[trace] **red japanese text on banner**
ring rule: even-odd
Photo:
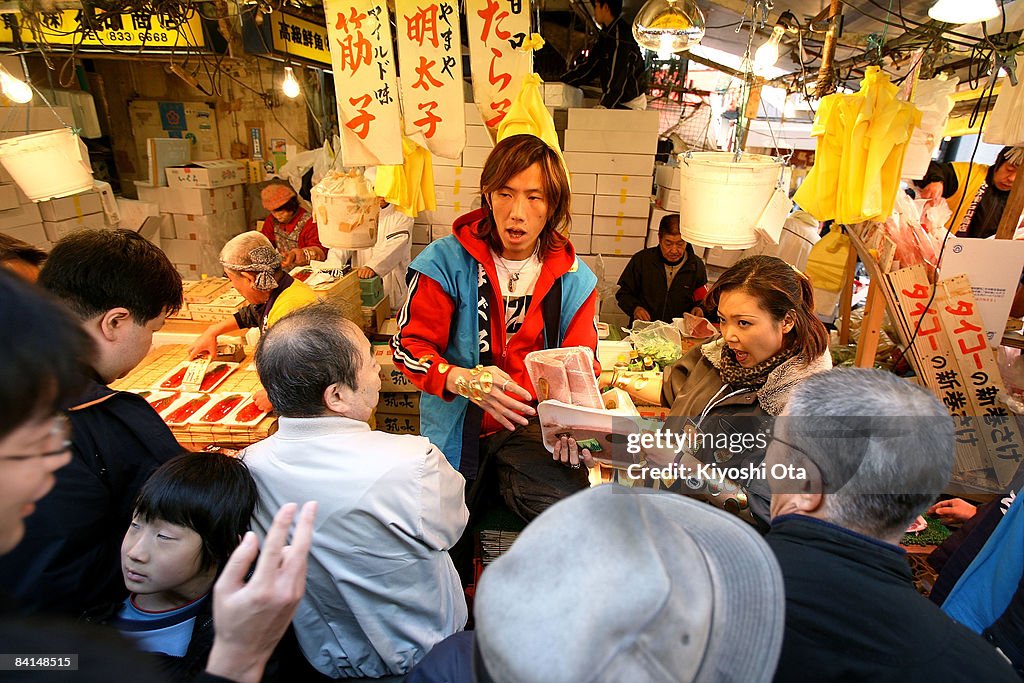
[[[465,143],[465,110],[463,104],[463,78],[460,44],[460,24],[457,0],[396,0],[397,39],[401,74],[405,75],[400,83],[406,135],[437,156],[454,159],[461,153]]]
[[[474,99],[484,121],[491,130],[495,131],[520,89],[525,76],[532,72],[532,51],[521,49],[530,34],[529,0],[466,0],[466,8]]]
[[[387,4],[384,0],[325,0],[324,6],[338,103],[343,163],[347,166],[394,165],[402,163],[400,113],[397,95],[396,62],[393,52]]]

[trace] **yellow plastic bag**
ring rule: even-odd
[[[841,292],[845,277],[845,270],[850,250],[853,248],[849,237],[834,227],[829,233],[813,246],[808,257],[805,273],[815,288],[833,292]]]

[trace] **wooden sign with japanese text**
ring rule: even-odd
[[[396,0],[396,22],[400,70],[403,75],[401,89],[405,134],[437,156],[452,159],[457,158],[465,145],[465,122],[458,0]]]
[[[400,165],[403,161],[396,73],[396,60],[393,51],[388,11],[385,0],[325,0],[324,7],[337,96],[342,154],[342,162],[347,166]]]
[[[521,89],[524,77],[532,72],[532,51],[520,49],[530,34],[529,0],[466,0],[466,6],[474,100],[487,127],[494,133]]]
[[[25,44],[44,44],[52,48],[60,46],[93,49],[139,48],[143,50],[180,49],[206,46],[201,16],[194,9],[184,10],[182,15],[138,13],[134,14],[95,9],[61,10],[50,13],[37,13],[33,23],[15,14],[3,14],[0,26],[0,44],[16,44],[15,33]]]

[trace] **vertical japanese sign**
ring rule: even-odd
[[[397,83],[388,12],[385,0],[325,0],[326,21],[338,103],[343,163],[348,166],[397,165],[403,162],[402,154],[399,105],[397,99]]]
[[[457,0],[396,0],[396,12],[400,69],[403,76],[401,86],[402,103],[405,115],[405,133],[437,156],[454,159],[460,154],[465,144],[465,118],[460,40],[460,27]]]
[[[466,0],[466,9],[471,61],[474,100],[488,128],[495,132],[521,88],[525,76],[532,72],[532,51],[521,49],[530,32],[529,0]]]

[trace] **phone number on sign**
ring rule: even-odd
[[[124,31],[108,31],[105,33],[107,41],[128,42],[163,43],[167,43],[171,42],[171,37],[168,33],[162,32],[146,32],[142,31],[138,32]]]

